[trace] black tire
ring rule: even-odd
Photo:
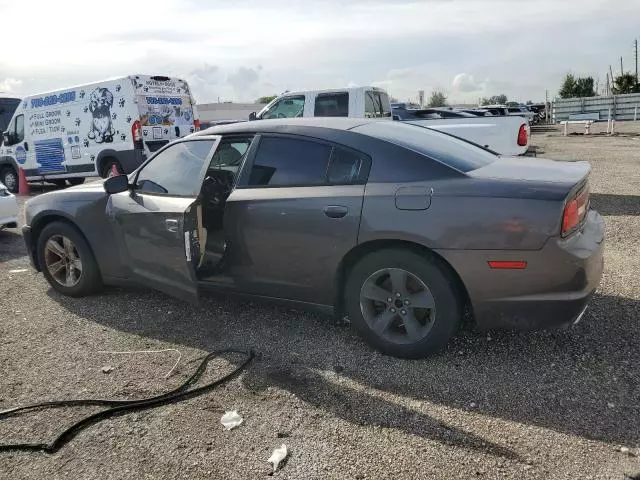
[[[443,349],[457,331],[461,322],[463,302],[454,278],[447,265],[435,257],[429,256],[406,249],[385,249],[368,254],[363,258],[349,271],[345,289],[345,307],[352,323],[369,344],[385,354],[405,358],[422,358]],[[404,343],[391,341],[375,332],[365,319],[361,302],[361,291],[367,279],[386,269],[399,269],[404,270],[414,276],[430,290],[435,306],[430,322],[430,328],[423,339],[413,342],[407,336]],[[393,322],[401,322],[399,327],[390,326],[402,330],[402,318],[398,315]],[[431,310],[426,310],[430,316]]]
[[[0,168],[0,182],[4,184],[11,193],[18,193],[19,189],[19,178],[17,173],[13,167],[9,166],[4,166],[6,167]]]
[[[85,178],[83,177],[75,177],[67,179],[68,183],[72,186],[75,186],[83,184],[85,182]]]
[[[64,295],[72,297],[82,297],[96,292],[100,290],[102,285],[101,275],[93,253],[87,242],[81,233],[73,226],[64,222],[53,222],[45,227],[40,234],[37,240],[37,253],[40,266],[44,276],[53,288]],[[74,245],[78,255],[82,263],[82,272],[76,285],[69,287],[60,284],[50,273],[45,261],[45,246],[47,241],[54,236],[63,236],[68,238]]]
[[[119,174],[123,174],[124,172],[123,168],[117,160],[113,158],[107,158],[104,163],[102,170],[100,174],[102,178],[107,178],[110,176],[112,168],[114,164]]]

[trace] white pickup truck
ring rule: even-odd
[[[392,119],[392,111],[388,94],[382,89],[374,87],[357,87],[340,89],[288,92],[276,98],[257,113],[253,112],[248,120],[301,117],[355,117]],[[489,117],[412,120],[409,123],[432,128],[464,139],[490,149],[502,155],[522,155],[528,151],[530,132],[529,122],[523,117],[508,116],[500,117]]]

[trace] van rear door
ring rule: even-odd
[[[144,144],[150,152],[155,152],[170,141],[186,136],[195,131],[196,115],[195,103],[188,85],[186,81],[179,79],[162,76],[150,76],[138,75],[132,77],[140,119]]]

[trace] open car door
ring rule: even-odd
[[[199,196],[204,176],[212,154],[219,142],[218,138],[207,137],[202,139],[175,143],[158,153],[138,174],[130,190],[111,195],[107,201],[106,214],[114,224],[121,260],[127,266],[133,281],[188,301],[196,302],[198,298],[198,284],[196,274],[206,239],[206,232],[203,228]]]

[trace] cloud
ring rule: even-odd
[[[260,76],[258,72],[254,68],[240,67],[234,72],[228,75],[227,78],[228,82],[237,90],[241,92],[248,89],[258,81]]]
[[[474,77],[475,76],[465,73],[460,73],[455,76],[452,83],[452,87],[454,92],[463,93],[468,93],[475,92],[484,91],[486,86],[486,80],[481,82],[477,82]]]
[[[14,78],[8,77],[1,81],[0,82],[0,93],[15,93],[20,88],[24,81]]]

